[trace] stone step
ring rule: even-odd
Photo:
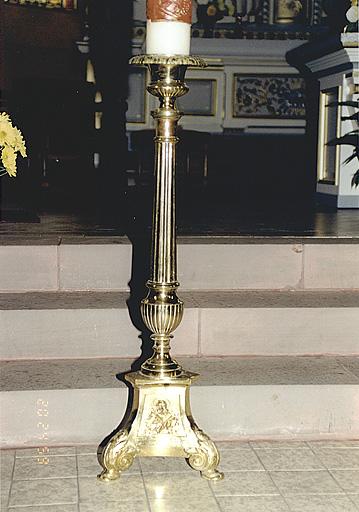
[[[175,333],[173,344],[173,353],[178,355],[209,356],[248,355],[303,355],[308,354],[359,355],[359,340],[357,322],[359,315],[359,291],[264,291],[181,292],[180,296],[185,301],[185,312],[183,321]],[[101,357],[137,357],[140,353],[141,343],[138,305],[139,299],[132,300],[129,313],[126,301],[130,298],[127,292],[30,292],[0,294],[0,359],[94,358]]]
[[[186,369],[198,372],[202,375],[191,391],[192,411],[199,425],[215,439],[264,438],[359,438],[359,417],[357,407],[359,400],[359,357],[290,357],[181,358],[181,362]],[[120,359],[74,360],[10,361],[1,363],[2,391],[0,395],[1,415],[1,447],[38,447],[80,443],[98,443],[119,424],[126,409],[128,390],[124,383],[116,378],[118,374],[129,370],[132,360]]]
[[[178,257],[179,275],[182,290],[287,289],[359,289],[359,245],[356,239],[325,239],[305,238],[296,240],[284,237],[279,238],[255,239],[248,237],[193,237],[179,239]],[[131,275],[142,276],[144,268],[148,266],[149,256],[143,243],[135,246],[133,251],[128,239],[124,237],[110,238],[65,238],[59,241],[50,239],[24,240],[22,246],[17,237],[12,241],[8,238],[4,239],[6,245],[0,245],[0,292],[40,291],[127,290]]]

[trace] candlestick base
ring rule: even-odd
[[[141,372],[134,372],[126,375],[126,380],[131,383],[134,389],[134,397],[131,412],[125,425],[110,438],[99,457],[99,461],[104,470],[98,478],[104,481],[110,481],[119,478],[122,472],[128,469],[136,456],[150,456],[185,457],[190,467],[200,472],[202,477],[209,480],[219,480],[223,478],[223,474],[216,469],[219,463],[219,456],[217,448],[211,440],[196,424],[191,413],[189,397],[190,386],[192,382],[198,375],[190,372],[185,372],[179,376],[167,379],[144,376]]]

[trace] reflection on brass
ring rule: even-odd
[[[175,148],[177,143],[176,128],[181,115],[175,106],[176,99],[188,91],[184,78],[187,65],[206,65],[201,59],[193,57],[163,57],[139,56],[131,59],[131,64],[147,64],[151,74],[151,82],[147,90],[159,99],[160,105],[152,114],[156,123],[155,146],[155,184],[152,237],[151,275],[147,284],[148,294],[141,304],[141,310],[144,322],[152,332],[154,353],[142,366],[140,371],[127,374],[125,379],[133,386],[134,395],[130,413],[122,426],[106,443],[98,457],[103,470],[99,478],[105,481],[114,480],[131,465],[135,456],[170,456],[185,457],[192,468],[200,472],[203,478],[220,481],[224,475],[217,470],[219,456],[216,446],[207,435],[198,428],[192,416],[189,397],[190,385],[197,375],[186,371],[170,356],[170,342],[173,332],[180,323],[183,315],[183,303],[177,296],[176,291],[179,285],[177,278],[175,220]]]
[[[147,19],[154,21],[178,21],[187,23],[191,24],[192,10],[192,0],[147,0]]]

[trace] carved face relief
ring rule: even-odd
[[[157,400],[152,404],[152,409],[147,422],[146,429],[148,434],[154,432],[158,434],[162,433],[173,434],[175,430],[178,425],[178,419],[176,415],[171,412],[168,402],[165,400]]]
[[[147,19],[154,21],[178,21],[187,23],[191,23],[192,7],[192,0],[147,0]]]

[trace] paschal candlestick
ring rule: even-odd
[[[175,219],[175,150],[177,142],[176,129],[181,114],[176,107],[176,99],[188,91],[184,79],[187,66],[205,67],[204,61],[198,57],[188,56],[144,55],[131,58],[131,63],[135,65],[147,65],[152,79],[147,91],[159,99],[159,107],[151,113],[156,123],[155,144],[155,186],[153,212],[151,272],[147,283],[148,295],[142,300],[141,309],[143,320],[152,333],[154,353],[142,366],[140,371],[127,374],[125,379],[133,385],[134,395],[131,411],[123,426],[110,437],[100,451],[99,460],[104,470],[98,478],[105,481],[113,480],[119,477],[121,472],[129,468],[136,456],[164,456],[185,457],[190,466],[201,473],[202,477],[211,480],[220,480],[224,475],[217,470],[219,462],[218,450],[212,440],[196,425],[191,412],[189,395],[191,383],[198,375],[184,370],[170,355],[170,342],[173,332],[180,323],[183,315],[183,303],[177,296],[176,291],[179,285],[177,277]]]

